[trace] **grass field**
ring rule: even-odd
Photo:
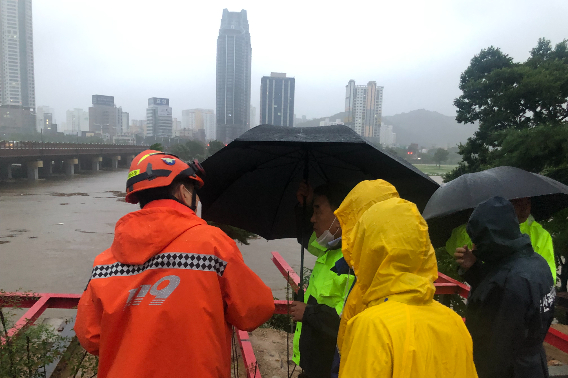
[[[439,168],[437,165],[433,164],[414,164],[415,168],[416,167],[423,172],[429,175],[434,176],[439,176],[444,174],[450,171],[456,167],[458,166],[456,165],[441,165]]]

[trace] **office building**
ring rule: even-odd
[[[257,111],[256,107],[255,107],[251,105],[250,110],[250,128],[252,128],[258,125],[258,121],[257,123],[256,118]]]
[[[293,127],[294,123],[294,103],[295,79],[286,77],[286,73],[278,73],[272,72],[270,76],[265,76],[261,78],[260,113],[260,124],[267,124],[277,126],[286,126]]]
[[[45,122],[45,114],[51,114],[53,118],[54,110],[54,109],[48,106],[38,106],[36,112],[36,128],[37,132],[41,132],[44,128]],[[53,119],[51,120],[54,121]]]
[[[173,136],[172,131],[172,109],[169,105],[169,99],[165,98],[158,98],[154,97],[148,99],[148,107],[146,113],[146,137],[169,137]]]
[[[228,143],[239,136],[250,128],[251,71],[251,64],[252,50],[246,9],[239,12],[230,12],[224,8],[217,44],[216,87],[216,139],[224,143]]]
[[[117,134],[117,124],[118,126],[117,110],[113,96],[97,95],[92,95],[92,102],[93,106],[89,108],[89,132],[99,135],[105,140],[109,140]]]
[[[76,109],[66,111],[66,130],[72,135],[81,135],[82,131],[89,131],[89,113],[79,108],[74,108]]]
[[[377,86],[376,81],[371,81],[366,85],[356,85],[354,80],[350,80],[346,87],[345,110],[347,114],[345,123],[360,135],[366,137],[379,137],[382,114],[383,86]]]

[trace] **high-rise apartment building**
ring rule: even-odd
[[[345,111],[347,115],[345,124],[349,126],[360,135],[366,137],[379,137],[382,114],[383,86],[377,86],[376,81],[371,81],[366,85],[356,85],[354,80],[350,80],[346,87]]]
[[[81,135],[82,131],[89,131],[89,113],[79,108],[74,108],[76,109],[66,111],[66,128],[70,134],[74,134]]]
[[[189,109],[182,111],[181,130],[191,130],[197,134],[195,135],[202,135],[205,140],[216,140],[215,114],[212,109]]]
[[[250,128],[251,71],[251,61],[252,53],[250,36],[246,9],[239,12],[230,12],[224,8],[217,44],[216,87],[216,138],[226,144],[235,139]]]
[[[169,105],[169,99],[165,98],[158,98],[154,97],[148,99],[148,106],[146,114],[146,122],[147,126],[146,133],[147,137],[172,137],[172,109]]]
[[[89,131],[102,136],[106,141],[117,134],[117,124],[118,126],[117,110],[113,96],[97,95],[92,95],[92,102],[93,106],[89,108]]]
[[[391,147],[395,145],[396,143],[396,133],[393,132],[393,126],[391,125],[387,125],[383,124],[381,124],[380,135],[380,144],[387,147]]]
[[[294,105],[295,79],[286,77],[286,73],[278,73],[272,72],[270,77],[266,76],[261,78],[260,113],[260,124],[267,124],[277,126],[286,126],[293,127],[294,123]]]
[[[35,95],[34,72],[32,15],[32,0],[0,0],[0,26],[2,37],[0,44],[0,60],[2,68],[0,72],[0,93],[1,105],[14,105],[29,109],[35,109]]]

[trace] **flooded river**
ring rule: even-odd
[[[23,181],[0,183],[0,289],[8,291],[22,290],[38,292],[81,293],[89,278],[94,257],[112,244],[115,224],[119,218],[129,212],[137,210],[138,206],[125,203],[123,198],[127,169],[114,172],[102,171],[98,173],[77,175],[70,179],[62,177],[30,183]],[[270,241],[255,239],[248,246],[238,244],[245,261],[273,290],[274,296],[285,299],[285,280],[271,261],[271,251],[278,251],[295,270],[299,273],[300,259],[300,248],[296,240],[288,239]],[[307,253],[305,266],[312,267],[316,259]]]

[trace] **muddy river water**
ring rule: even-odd
[[[93,174],[81,174],[69,179],[61,177],[29,183],[25,181],[5,182],[0,183],[0,289],[8,291],[22,290],[38,292],[81,293],[89,278],[94,257],[112,244],[115,224],[121,216],[138,209],[138,205],[125,204],[123,197],[127,170],[120,170],[115,172],[103,171]],[[275,297],[284,299],[286,295],[285,280],[271,261],[271,251],[278,251],[295,270],[299,273],[300,259],[300,245],[293,239],[267,241],[263,239],[256,239],[245,245],[238,244],[245,261],[272,289]],[[312,267],[315,259],[307,253],[305,266]]]

